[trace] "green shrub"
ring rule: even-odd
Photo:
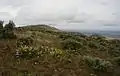
[[[65,49],[76,50],[82,47],[82,43],[72,39],[67,39],[61,42],[61,44],[63,49]]]
[[[119,57],[120,55],[120,40],[114,39],[113,40],[109,40],[109,44],[108,49],[109,49],[108,53],[112,56],[115,57]]]
[[[67,34],[60,34],[59,37],[64,40],[70,38],[71,38],[71,36]]]
[[[120,49],[118,48],[112,47],[112,45],[109,49],[108,53],[112,56],[115,57],[119,57],[120,55]]]
[[[107,51],[109,49],[107,47],[100,45],[99,47],[99,51]]]
[[[16,37],[16,36],[13,31],[4,30],[2,34],[2,37],[5,39],[15,39]]]
[[[109,46],[109,42],[106,40],[101,40],[100,39],[99,44],[103,46],[107,46],[108,47]]]
[[[3,28],[3,23],[5,22],[1,21],[0,22],[0,39],[3,39],[3,31],[4,33]]]
[[[12,22],[14,21],[10,21],[7,25],[6,23],[5,27],[3,27],[3,21],[0,21],[0,39],[12,39],[16,38],[16,36],[13,31],[15,26],[16,25]]]
[[[104,72],[108,70],[107,69],[111,67],[112,66],[111,62],[103,60],[99,58],[95,58],[90,56],[84,56],[84,59],[88,66],[90,66],[93,70],[100,71]]]
[[[95,48],[95,49],[99,47],[99,44],[94,41],[90,41],[88,44],[89,47],[91,48]]]
[[[14,22],[10,20],[8,24],[6,24],[4,28],[5,28],[5,29],[10,31],[11,30],[12,32],[13,28],[14,30],[15,24]]]
[[[120,57],[117,57],[113,58],[113,60],[116,64],[120,66]]]
[[[3,29],[3,25],[4,21],[0,21],[0,30]]]
[[[3,31],[4,33],[3,29],[0,29],[0,39],[3,39]]]

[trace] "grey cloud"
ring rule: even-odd
[[[118,26],[120,25],[115,23],[113,24],[104,24],[104,26]]]
[[[103,26],[109,27],[107,26],[112,27],[110,26],[118,27],[120,23],[120,9],[119,11],[120,4],[120,0],[57,0],[59,1],[53,0],[0,0],[0,6],[12,6],[13,9],[15,9],[19,7],[21,8],[17,14],[17,15],[15,18],[15,22],[18,24],[37,24],[45,22],[46,23],[54,24],[58,26],[61,25],[65,25],[60,27],[67,28],[69,25],[69,28],[92,28],[105,27]],[[6,14],[1,16],[0,17],[11,17]],[[11,19],[9,18],[4,18],[7,19]]]

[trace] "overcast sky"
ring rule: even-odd
[[[10,20],[14,20],[17,25],[35,24],[50,24],[54,25],[59,28],[66,29],[74,29],[78,30],[81,29],[89,29],[112,30],[120,30],[120,0],[0,0],[0,20],[4,20],[6,21]]]

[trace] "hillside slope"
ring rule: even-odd
[[[15,28],[14,32],[17,37],[16,39],[12,39],[0,40],[0,75],[3,76],[120,76],[119,70],[120,68],[120,40],[108,40],[104,37],[97,35],[95,35],[87,36],[80,33],[74,32],[66,32],[56,29],[56,28],[45,25],[30,25],[32,26],[27,26]]]

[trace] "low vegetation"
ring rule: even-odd
[[[74,32],[67,32],[56,29],[56,28],[45,25],[32,25],[21,27],[15,27],[15,24],[11,21],[3,27],[3,21],[1,21],[0,24],[0,75],[3,76],[120,76],[120,73],[116,73],[116,70],[119,68],[120,64],[120,40],[109,40],[102,36],[95,34],[96,35],[87,36],[83,34]],[[117,69],[115,68],[118,67]]]

